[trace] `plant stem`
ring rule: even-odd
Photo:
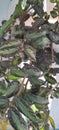
[[[24,76],[26,77],[24,77],[22,82],[20,86],[19,84],[19,89],[18,93],[14,96],[13,100],[10,102],[9,106],[13,106],[14,102],[16,98],[16,97],[20,95],[24,86],[24,82],[27,77],[27,75]]]
[[[53,47],[53,43],[51,43],[51,47],[52,59],[52,64],[54,61],[54,52]]]

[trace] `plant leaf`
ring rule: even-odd
[[[27,99],[27,97],[29,101],[33,103],[32,104],[37,103],[40,104],[44,104],[42,105],[47,104],[48,104],[48,99],[40,96],[35,95],[30,93],[26,93],[24,97]]]
[[[42,36],[45,36],[47,32],[45,30],[41,30],[43,31],[37,32],[27,33],[26,35],[26,39],[29,40],[37,39],[38,38]]]
[[[8,80],[18,80],[20,78],[11,74],[8,74],[7,77]]]
[[[47,75],[43,76],[45,77],[46,81],[48,81],[48,83],[52,84],[56,84],[57,82],[55,78],[51,76]]]
[[[0,96],[4,95],[4,94],[7,90],[5,81],[3,80],[1,81],[0,82]]]
[[[0,56],[9,57],[12,55],[15,55],[13,54],[18,53],[19,49],[20,48],[10,48],[12,49],[8,49],[0,50]]]
[[[55,123],[52,117],[50,115],[49,118],[50,123],[54,130],[55,130]]]
[[[9,98],[13,96],[17,93],[19,89],[19,85],[18,82],[14,82],[16,81],[10,83],[12,84],[9,86],[8,86],[7,90],[4,94],[4,96],[8,97]]]
[[[58,17],[57,16],[57,14],[55,10],[54,10],[50,12],[51,16],[54,18]]]
[[[19,47],[21,45],[21,41],[10,41],[10,42],[0,46],[0,50],[9,49],[16,47]]]
[[[34,22],[32,27],[35,29],[35,28],[39,27],[45,23],[45,20],[43,18],[39,18]]]
[[[38,0],[27,0],[27,3],[30,4],[37,4],[38,2]]]
[[[41,46],[45,46],[50,44],[50,40],[45,36],[44,36],[42,37],[41,37],[34,41],[32,44],[35,48],[40,48]]]
[[[50,0],[50,2],[55,3],[57,1],[53,0]]]
[[[25,52],[28,56],[30,58],[35,61],[36,61],[36,51],[32,46],[26,45],[25,48],[24,52],[25,50]]]
[[[10,75],[13,75],[17,77],[24,77],[26,73],[24,72],[23,71],[23,70],[17,67],[11,67],[10,73],[12,74]]]
[[[40,122],[39,121],[36,116],[34,112],[32,110],[28,104],[23,98],[19,97],[18,96],[15,100],[15,104],[19,111],[20,111],[27,117],[32,121],[36,123]]]
[[[54,96],[58,98],[59,96],[59,88],[56,88],[54,91]]]
[[[14,21],[14,19],[18,17],[22,11],[22,9],[21,4],[22,0],[19,0],[18,4],[16,5],[15,10],[13,14],[8,21],[5,22],[0,30],[0,38],[2,38],[4,34],[9,28]]]
[[[40,73],[40,70],[36,67],[25,63],[23,69],[22,69],[24,73],[28,74],[28,77],[35,77],[35,76],[39,77]]]
[[[32,77],[30,78],[29,79],[31,84],[34,85],[39,85],[40,86],[44,84],[44,81],[40,79],[39,79],[36,77]]]
[[[58,32],[54,33],[56,32],[50,32],[49,35],[50,40],[57,44],[59,44],[59,33]]]
[[[8,107],[9,103],[9,101],[7,97],[5,96],[0,96],[0,109],[3,109]]]
[[[26,124],[24,120],[19,112],[16,108],[12,107],[10,107],[8,111],[8,117],[10,122],[12,126],[15,130],[26,130]]]

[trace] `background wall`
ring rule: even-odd
[[[0,24],[1,26],[1,21],[7,19],[9,19],[10,15],[13,13],[15,6],[18,2],[18,0],[0,0]]]

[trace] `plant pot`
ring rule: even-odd
[[[14,130],[10,124],[9,121],[5,122],[6,121],[0,121],[0,130]]]

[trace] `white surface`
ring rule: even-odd
[[[56,128],[59,128],[59,99],[54,98],[52,101],[50,113],[50,116],[52,116],[55,122]]]
[[[18,3],[18,0],[11,0],[13,1],[9,0],[0,0],[0,24],[1,26],[1,21],[4,20],[9,19],[10,16],[13,12],[15,8],[16,3]]]

